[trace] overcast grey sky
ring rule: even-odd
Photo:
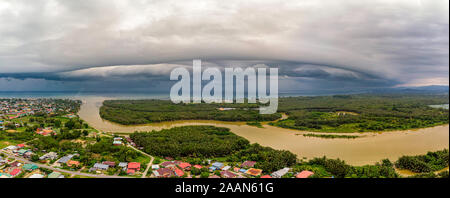
[[[192,67],[192,59],[201,58],[206,66],[220,67],[265,65],[280,68],[280,91],[319,89],[329,90],[338,89],[361,89],[379,87],[449,85],[449,0],[441,0],[248,0],[244,1],[180,0],[127,0],[0,0],[0,91],[25,90],[131,90],[142,91],[167,90],[172,84],[168,82],[171,69],[179,66]]]

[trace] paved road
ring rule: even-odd
[[[142,178],[145,178],[147,174],[151,167],[154,160],[154,157],[134,147],[130,145],[126,145],[129,147],[141,153],[146,156],[150,157],[150,161],[147,166],[142,176]]]
[[[77,172],[66,170],[61,169],[52,167],[47,165],[36,163],[30,161],[21,157],[19,157],[3,151],[0,151],[0,153],[2,153],[6,155],[11,158],[13,158],[19,161],[26,163],[34,164],[41,168],[44,168],[49,169],[55,171],[66,173],[73,175],[86,176],[86,177],[103,178],[132,178],[130,177],[122,176],[118,176],[100,175],[92,174]]]

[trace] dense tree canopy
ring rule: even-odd
[[[443,104],[448,104],[448,95],[405,95],[392,94],[388,95],[357,95],[335,96],[301,97],[293,97],[281,98],[278,111],[287,113],[290,117],[286,120],[281,120],[273,124],[280,127],[311,131],[336,132],[355,132],[372,131],[395,130],[401,130],[434,126],[442,124],[447,124],[449,121],[449,111],[445,109],[432,108],[428,105]]]
[[[321,158],[315,158],[307,162],[300,163],[294,167],[294,171],[301,172],[299,171],[306,170],[312,171],[315,173],[315,177],[328,177],[332,176],[340,178],[396,178],[400,176],[395,172],[393,164],[387,159],[383,160],[382,163],[378,163],[374,165],[355,166],[347,165],[344,161],[337,159],[329,159],[325,157]]]
[[[445,109],[433,108],[428,105],[448,104],[448,95],[426,95],[402,94],[370,95],[363,94],[357,95],[316,96],[312,97],[290,97],[280,98],[278,111],[288,114],[289,118],[285,120],[280,120],[272,124],[276,126],[301,130],[331,132],[357,132],[370,131],[401,130],[434,126],[448,123],[449,111]],[[100,110],[101,117],[111,121],[123,124],[140,124],[165,121],[200,119],[209,120],[234,121],[273,121],[280,118],[282,114],[261,115],[257,109],[260,104],[175,104],[167,100],[115,100],[113,101],[105,101]]]
[[[414,172],[420,173],[436,171],[440,170],[448,166],[449,162],[449,153],[447,149],[445,149],[445,150],[433,152],[429,152],[425,155],[411,156],[404,156],[398,159],[398,160],[395,164],[397,168],[410,170]]]
[[[246,161],[248,160],[257,162],[254,168],[259,168],[269,173],[283,168],[292,166],[296,163],[297,157],[296,155],[288,151],[284,150],[276,150],[272,148],[260,146],[259,144],[252,144],[247,148],[239,151],[228,158],[229,161],[240,162]]]
[[[232,133],[226,128],[221,128],[210,126],[186,126],[182,127],[178,127],[145,133],[134,133],[129,136],[134,140],[136,144],[144,147],[144,151],[150,154],[158,156],[181,157],[222,157],[244,148],[250,143],[247,140]]]
[[[273,121],[282,117],[279,113],[268,115],[259,114],[259,104],[229,104],[225,103],[205,104],[174,104],[168,100],[106,100],[100,110],[100,114],[102,118],[122,124],[142,124],[156,122],[182,120],[209,120],[232,121]]]

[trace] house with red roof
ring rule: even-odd
[[[191,164],[184,162],[182,162],[178,165],[181,169],[189,171],[191,168]]]
[[[128,169],[127,172],[128,175],[133,175],[137,172],[133,169]]]
[[[194,165],[194,167],[198,169],[202,169],[203,167],[200,165]]]
[[[245,162],[241,164],[241,168],[247,168],[245,169],[252,168],[253,168],[256,163],[255,161],[245,161]]]
[[[306,171],[303,171],[297,174],[296,177],[297,178],[307,178],[315,174],[313,173],[315,172],[308,171],[304,170]]]
[[[176,161],[172,161],[176,164],[174,165],[178,165],[183,162],[179,161],[175,160]]]
[[[24,148],[26,146],[23,144],[18,144],[17,147],[20,148]]]
[[[177,168],[175,168],[174,171],[176,176],[181,177],[185,174],[184,173],[181,169]]]
[[[110,167],[115,167],[116,165],[116,163],[112,161],[105,161],[103,162],[102,163],[102,164],[107,165]]]
[[[136,172],[140,170],[140,163],[136,162],[131,162],[127,164],[129,165],[128,166],[127,169],[130,170],[134,170]]]
[[[249,175],[256,176],[257,176],[261,175],[262,171],[261,169],[249,168],[251,169],[248,169],[245,173]]]
[[[22,171],[20,168],[16,168],[14,169],[9,173],[13,176],[16,176],[20,174]]]
[[[175,174],[171,169],[167,168],[160,168],[160,169],[153,171],[153,174],[157,177],[171,177],[175,175]]]
[[[259,178],[273,178],[269,175],[264,175]]]
[[[79,161],[69,160],[66,164],[68,165],[66,166],[73,167],[71,166],[76,166],[76,167],[80,165],[80,162]]]
[[[171,161],[166,161],[162,163],[159,165],[166,167],[174,167],[176,165],[175,162]]]

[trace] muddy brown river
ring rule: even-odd
[[[264,125],[264,128],[258,128],[253,126],[249,126],[242,122],[229,122],[197,120],[183,121],[167,122],[143,125],[124,126],[101,119],[99,115],[99,109],[106,98],[98,97],[86,97],[80,99],[84,102],[78,115],[92,126],[100,131],[116,133],[131,133],[137,131],[148,131],[157,130],[179,126],[194,125],[210,125],[230,128],[232,132],[247,139],[253,143],[258,143],[264,146],[269,146],[276,149],[283,149],[288,150],[296,154],[300,159],[304,158],[309,159],[315,157],[326,156],[330,158],[339,158],[344,160],[351,165],[358,165],[373,164],[383,159],[387,158],[394,160],[403,155],[413,155],[424,154],[428,151],[434,151],[449,148],[449,126],[447,125],[421,129],[404,131],[353,133],[347,133],[344,135],[356,135],[363,136],[355,139],[328,139],[313,137],[304,137],[302,134],[311,132],[293,130]]]

